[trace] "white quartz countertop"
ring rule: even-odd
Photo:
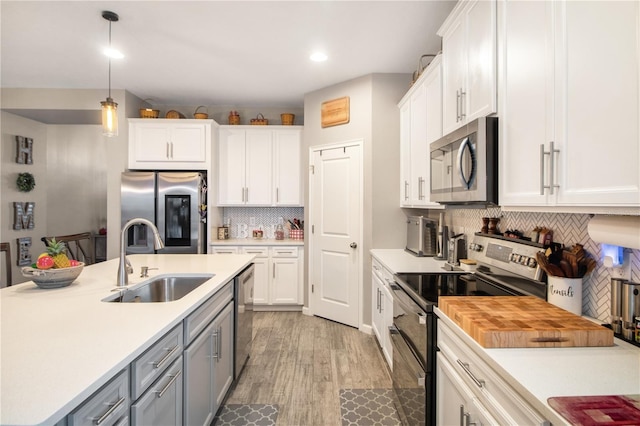
[[[139,277],[142,265],[159,270],[149,270],[149,277],[173,273],[214,273],[214,277],[179,300],[166,303],[106,303],[101,300],[115,293],[110,291],[115,287],[118,263],[117,259],[85,267],[78,279],[68,287],[43,290],[30,281],[0,290],[0,396],[0,425],[27,425],[54,424],[75,408],[142,353],[254,260],[254,255],[197,255],[175,254],[171,255],[128,255],[134,269],[129,286],[149,279]]]
[[[236,239],[218,240],[213,240],[210,242],[210,246],[273,246],[277,245],[296,246],[300,246],[304,245],[304,240],[285,239],[281,240],[262,238],[264,239],[242,238],[234,238]]]
[[[436,307],[435,312],[440,321],[444,321],[461,338],[486,362],[506,380],[517,392],[554,425],[569,423],[546,402],[549,397],[562,396],[613,395],[640,395],[640,348],[616,338],[612,347],[539,348],[514,348],[484,349]]]
[[[370,254],[389,270],[395,274],[402,273],[453,273],[460,274],[460,271],[448,271],[443,268],[445,260],[437,260],[432,257],[418,257],[411,254],[403,249],[371,249]]]

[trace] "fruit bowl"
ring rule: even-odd
[[[82,271],[84,266],[84,262],[80,262],[79,265],[65,268],[53,269],[38,269],[30,267],[24,267],[20,270],[23,276],[31,279],[39,287],[45,289],[64,287],[69,285],[76,280]]]

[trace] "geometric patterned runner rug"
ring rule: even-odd
[[[342,426],[397,426],[401,425],[398,415],[393,402],[394,397],[392,389],[340,389],[340,396]]]
[[[278,414],[279,405],[253,404],[225,404],[219,414],[214,420],[213,425],[218,426],[271,426],[275,425]]]

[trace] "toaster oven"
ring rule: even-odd
[[[436,243],[437,224],[435,220],[420,216],[409,216],[407,219],[407,239],[406,250],[411,253],[417,256],[435,256],[437,252]]]

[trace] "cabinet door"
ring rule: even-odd
[[[188,425],[210,425],[215,415],[215,403],[213,387],[213,364],[212,359],[215,334],[215,329],[212,322],[189,346],[183,353],[184,361],[184,379],[186,383],[184,390],[184,423]]]
[[[302,205],[301,186],[302,179],[301,172],[301,160],[300,156],[301,142],[301,130],[278,130],[274,131],[274,164],[275,194],[273,194],[274,205],[283,205],[298,206]]]
[[[500,122],[499,143],[500,191],[499,196],[500,204],[506,206],[529,205],[545,205],[548,201],[548,195],[542,193],[543,180],[547,185],[549,181],[549,169],[541,169],[541,165],[548,164],[548,156],[543,162],[541,151],[552,139],[553,112],[552,107],[553,50],[554,41],[551,29],[552,15],[552,3],[531,1],[501,1],[499,5],[502,31],[500,63],[502,71],[501,83],[502,107]]]
[[[144,395],[131,406],[131,411],[132,425],[182,425],[183,416],[182,405],[183,390],[182,371],[182,357],[180,357],[169,367],[152,387],[146,391]]]
[[[384,326],[384,319],[381,311],[382,295],[381,288],[383,285],[381,281],[377,276],[375,271],[372,271],[372,328],[377,339],[382,349],[384,347],[384,343],[382,331]]]
[[[215,402],[214,413],[216,412],[222,403],[226,394],[230,387],[233,380],[233,366],[234,368],[233,353],[234,342],[233,339],[233,327],[234,305],[232,301],[226,307],[212,323],[216,333],[216,341],[214,344],[215,349],[213,358],[214,364],[213,368],[214,374],[213,398]]]
[[[393,367],[393,348],[389,332],[389,327],[393,325],[393,300],[392,295],[388,287],[382,283],[380,288],[381,294],[380,298],[381,300],[381,322],[380,324],[381,328],[380,332],[383,342],[382,350],[389,366]]]
[[[557,182],[560,186],[557,202],[564,205],[640,205],[640,109],[640,45],[638,37],[640,30],[640,3],[636,1],[578,2],[554,2],[556,21],[556,57],[555,136],[558,166]],[[598,60],[593,61],[593,52],[598,52]]]
[[[423,206],[428,203],[429,175],[429,147],[427,143],[427,131],[426,127],[427,113],[427,106],[426,87],[424,83],[420,83],[420,85],[413,93],[410,100],[410,126],[411,164],[410,197],[412,205],[419,206]]]
[[[299,269],[299,261],[297,257],[295,258],[272,258],[272,275],[271,298],[273,304],[297,304],[300,302],[298,273]]]
[[[218,189],[218,205],[240,205],[245,203],[245,130],[227,129],[225,128],[220,130],[219,151],[218,166],[219,164]]]
[[[246,191],[246,196],[245,200],[247,205],[272,205],[272,190],[273,186],[272,169],[272,132],[268,130],[247,130],[246,133],[245,183]]]
[[[448,134],[462,125],[461,106],[461,93],[464,88],[464,76],[466,72],[465,28],[463,24],[463,20],[461,16],[452,25],[442,39],[443,49],[442,59],[443,73],[443,133]]]
[[[485,425],[495,425],[499,424],[490,414],[486,409],[473,395],[470,390],[444,356],[438,352],[436,370],[437,377],[436,384],[437,388],[436,395],[436,416],[438,425],[467,425],[474,424],[478,426]]]
[[[177,123],[170,126],[171,134],[170,133],[171,152],[171,161],[188,162],[207,162],[207,129],[204,125],[194,124],[187,124]]]
[[[164,162],[170,160],[170,132],[165,122],[155,122],[153,123],[131,123],[132,128],[130,133],[131,137],[130,143],[133,143],[133,160],[137,162]]]
[[[256,257],[254,260],[254,284],[253,301],[254,305],[265,305],[269,304],[269,258]]]
[[[428,73],[425,79],[426,99],[426,137],[427,149],[432,142],[443,136],[442,129],[443,129],[442,108],[442,81],[441,56],[437,56],[431,63],[428,68]]]
[[[411,190],[411,129],[411,118],[410,116],[411,104],[408,100],[400,106],[400,156],[401,160],[400,169],[400,207],[406,207],[411,206],[410,192]]]
[[[497,111],[496,106],[496,52],[497,46],[496,1],[476,0],[468,5],[465,18],[466,24],[466,73],[464,90],[465,94],[462,98],[465,122],[469,122],[477,118],[486,116]]]

